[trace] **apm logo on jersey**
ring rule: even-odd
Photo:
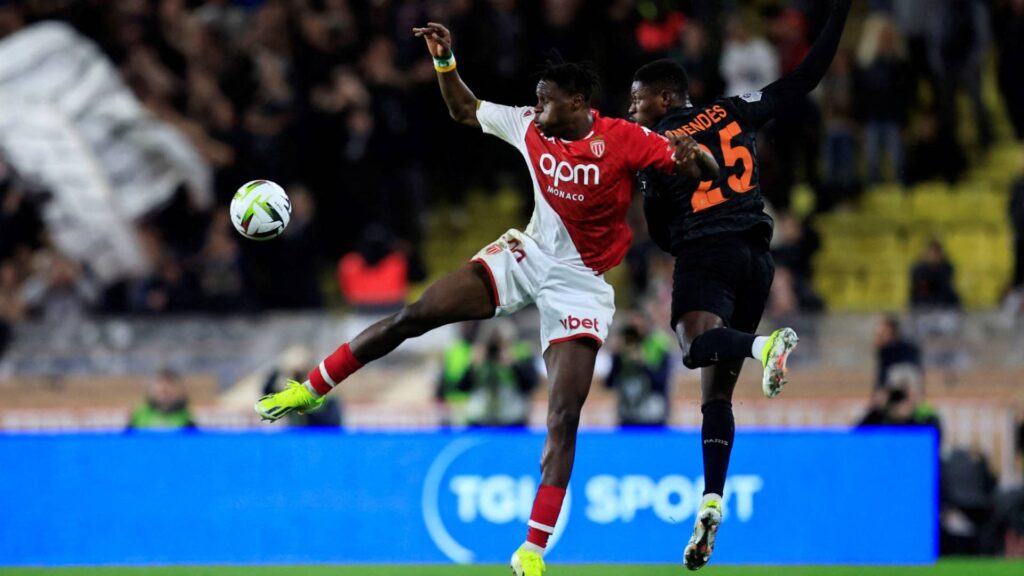
[[[600,168],[595,164],[582,164],[572,165],[565,161],[558,161],[553,155],[547,153],[540,155],[539,164],[542,173],[554,179],[553,183],[556,187],[565,182],[570,182],[579,185],[598,185],[600,181]]]
[[[434,460],[425,476],[422,497],[423,518],[430,537],[441,552],[453,562],[460,563],[506,561],[513,547],[524,538],[537,486],[537,444],[512,434],[509,438],[463,437],[447,445]],[[548,550],[556,545],[569,519],[572,502],[568,492]]]

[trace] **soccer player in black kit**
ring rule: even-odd
[[[797,333],[785,327],[766,337],[755,335],[768,297],[775,270],[769,248],[774,222],[763,210],[756,158],[756,132],[789,102],[806,96],[821,81],[836,53],[852,0],[831,0],[828,20],[803,62],[795,70],[760,91],[719,99],[697,108],[690,103],[686,71],[673,60],[658,60],[637,69],[632,86],[630,116],[641,125],[662,134],[690,135],[716,158],[722,170],[717,180],[701,182],[644,171],[637,176],[644,195],[645,211],[652,240],[675,257],[671,320],[688,368],[702,368],[702,435],[705,489],[693,532],[684,553],[684,564],[693,571],[704,566],[710,558],[722,516],[722,497],[734,436],[734,418],[730,401],[745,357],[760,359],[764,368],[763,393],[772,398],[786,385],[786,359],[797,343]]]

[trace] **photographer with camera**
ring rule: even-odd
[[[498,319],[482,325],[473,352],[472,364],[457,387],[469,395],[465,405],[465,417],[468,425],[482,427],[521,427],[527,424],[530,411],[530,394],[537,384],[537,377],[533,354],[528,343],[519,341],[515,325],[510,320]]]
[[[873,394],[869,410],[860,422],[859,426],[899,426],[903,425],[928,426],[935,428],[941,441],[941,423],[938,415],[934,408],[924,401],[923,374],[918,367],[909,363],[892,366],[888,371],[887,379],[883,387],[877,388]]]
[[[671,338],[660,331],[651,331],[647,319],[638,314],[626,319],[614,349],[611,369],[605,383],[607,387],[618,391],[618,417],[621,426],[665,426],[669,417],[669,401],[670,351],[673,347]]]

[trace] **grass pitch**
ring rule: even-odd
[[[460,566],[442,565],[419,566],[415,565],[392,566],[318,565],[314,566],[190,566],[150,567],[24,568],[0,568],[0,576],[285,576],[507,576],[509,567],[502,565]],[[703,576],[1024,576],[1024,560],[996,560],[950,559],[931,566],[894,567],[890,566],[716,566],[712,564],[699,572]],[[679,576],[689,573],[680,565],[550,565],[546,576]]]

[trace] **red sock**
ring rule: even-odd
[[[363,366],[352,354],[349,343],[345,343],[329,356],[308,374],[308,380],[315,391],[321,396],[326,395],[339,383]]]
[[[537,492],[528,524],[529,528],[526,541],[542,548],[546,548],[548,540],[558,519],[563,500],[567,489],[546,485],[541,485]]]

